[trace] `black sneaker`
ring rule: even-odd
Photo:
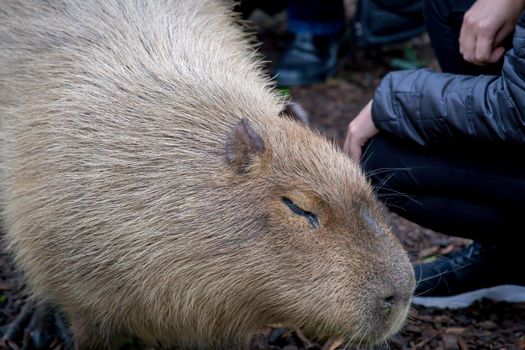
[[[285,87],[303,85],[309,85],[314,83],[323,82],[330,76],[334,75],[336,71],[338,52],[341,40],[341,35],[331,36],[316,36],[308,34],[300,33],[295,35],[294,39],[289,47],[285,52],[276,67],[274,74],[276,77],[278,87]]]
[[[456,253],[441,257],[430,263],[419,264],[414,267],[416,278],[418,282],[413,300],[414,304],[430,307],[449,308],[467,307],[475,301],[485,298],[496,301],[517,302],[525,302],[525,273],[518,263],[521,259],[516,256],[513,252],[501,247],[485,246],[475,242]]]

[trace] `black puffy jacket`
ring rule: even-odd
[[[441,143],[452,145],[465,142],[489,142],[493,144],[525,145],[525,11],[517,24],[513,40],[513,48],[506,53],[501,76],[468,76],[433,72],[427,69],[392,72],[384,78],[376,92],[372,106],[372,118],[377,128],[404,139],[408,139],[425,146]]]

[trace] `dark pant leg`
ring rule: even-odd
[[[465,237],[484,242],[506,245],[525,242],[525,235],[522,228],[525,214],[525,163],[522,162],[524,150],[481,148],[440,152],[432,151],[421,146],[396,139],[389,135],[380,133],[368,145],[363,158],[363,167],[373,184],[378,196],[391,210],[408,219],[423,226],[446,234]]]
[[[493,65],[483,67],[472,64],[465,61],[459,51],[459,36],[464,14],[471,7],[475,0],[424,0],[423,13],[424,11],[425,24],[436,56],[443,72],[468,75],[491,74],[498,75],[501,71],[503,60]],[[503,47],[510,48],[512,44],[510,35],[504,42]]]
[[[288,29],[292,32],[297,33],[308,33],[314,35],[334,35],[343,31],[345,24],[345,10],[343,0],[287,0]]]
[[[274,0],[270,1],[258,0],[240,0],[235,3],[234,10],[239,12],[244,19],[248,19],[252,12],[257,8],[271,15],[274,15],[279,12],[283,10],[286,6],[286,0]]]

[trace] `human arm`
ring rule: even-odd
[[[421,145],[435,144],[437,142],[455,144],[460,140],[468,139],[497,144],[518,144],[525,145],[525,13],[518,23],[514,37],[513,48],[506,53],[501,76],[468,76],[438,73],[429,70],[403,71],[391,73],[384,78],[376,92],[371,112],[374,125],[379,129],[405,139],[409,139]]]

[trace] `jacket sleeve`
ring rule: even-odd
[[[427,69],[393,72],[384,78],[376,92],[372,105],[372,118],[377,128],[402,138],[412,140],[422,145],[436,144],[435,142],[456,144],[460,140],[470,139],[485,142],[525,145],[525,12],[519,20],[513,39],[513,48],[506,53],[501,76],[468,76],[433,72]]]

